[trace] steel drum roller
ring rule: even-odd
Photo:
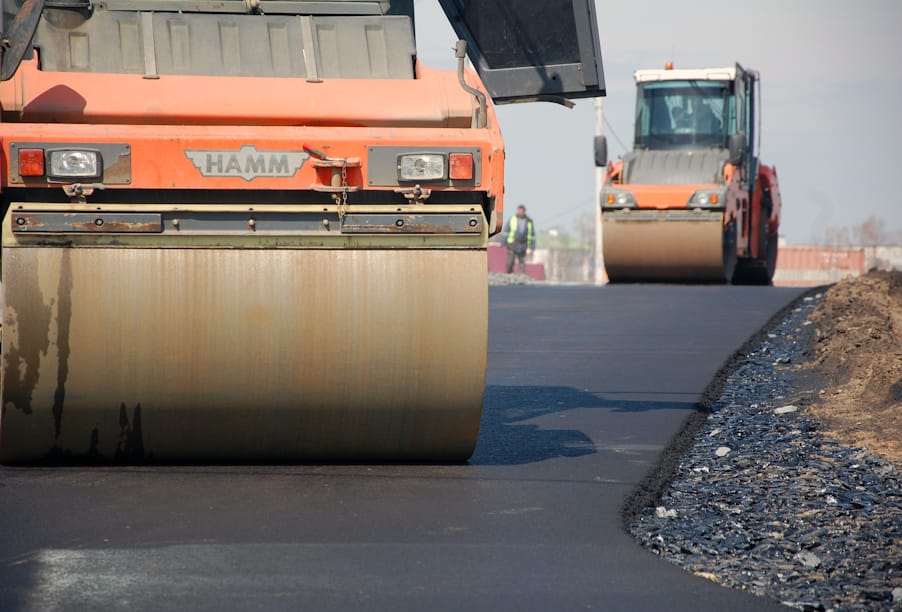
[[[686,213],[672,214],[655,211],[629,211],[625,213],[605,212],[603,216],[603,254],[606,271],[610,281],[659,281],[691,279],[702,282],[721,282],[725,280],[724,235],[722,213],[704,214]]]
[[[3,279],[6,302],[3,325],[3,412],[0,424],[0,460],[14,462],[67,457],[137,460],[248,460],[467,459],[475,446],[483,403],[487,334],[487,270],[485,249],[355,249],[71,248],[7,245],[3,251]]]

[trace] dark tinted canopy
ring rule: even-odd
[[[468,54],[495,102],[525,101],[546,97],[578,98],[604,95],[605,91],[599,40],[594,4],[593,0],[439,0],[458,37],[468,42]]]

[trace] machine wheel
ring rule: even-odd
[[[758,254],[764,256],[757,259],[752,258],[742,259],[738,261],[733,278],[733,284],[756,285],[770,285],[775,271],[778,245],[777,236],[770,236],[767,231],[759,232]],[[762,209],[759,221],[759,228],[767,228],[770,213],[769,209]]]
[[[730,223],[724,232],[723,239],[723,278],[725,283],[730,283],[734,276],[738,264],[737,247],[736,227],[735,221]]]
[[[778,255],[778,235],[770,236],[769,234],[768,239],[766,264],[767,276],[767,284],[772,284],[773,278],[776,270]]]

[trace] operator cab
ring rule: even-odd
[[[736,102],[732,81],[667,80],[661,81],[640,82],[638,87],[634,149],[661,149],[711,147],[726,148],[729,135],[736,132]]]
[[[637,85],[637,97],[634,148],[650,150],[689,148],[727,148],[730,135],[739,132],[737,117],[736,79],[741,70],[737,66],[719,69],[663,70],[639,70],[634,74]]]
[[[677,150],[706,150],[737,165],[742,165],[749,175],[756,164],[755,141],[757,126],[754,120],[758,96],[758,73],[744,69],[738,64],[732,67],[676,70],[669,68],[636,71],[637,92],[634,147],[628,157],[632,158],[645,152],[663,152]],[[607,144],[605,136],[596,136],[596,166],[607,165]]]
[[[639,70],[634,74],[637,85],[637,99],[634,150],[700,149],[730,149],[730,159],[737,163],[743,158],[753,158],[752,144],[756,126],[753,120],[758,93],[758,72],[745,70],[738,64],[732,67],[677,70]]]

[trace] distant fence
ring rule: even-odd
[[[864,247],[866,259],[865,266],[867,270],[873,269],[888,270],[902,270],[902,246],[878,246],[874,247]]]
[[[866,272],[866,256],[864,248],[834,248],[781,246],[779,250],[774,285],[813,286],[834,283],[848,276],[857,276]]]
[[[812,286],[835,283],[849,276],[857,276],[872,268],[885,269],[902,269],[902,247],[894,246],[834,248],[807,246],[789,246],[781,245],[773,284],[787,286]],[[556,282],[591,284],[594,276],[593,253],[590,248],[552,248],[536,250],[531,262],[527,264],[527,274],[535,279]],[[488,249],[488,267],[490,272],[505,272],[507,250],[499,244],[490,243]]]

